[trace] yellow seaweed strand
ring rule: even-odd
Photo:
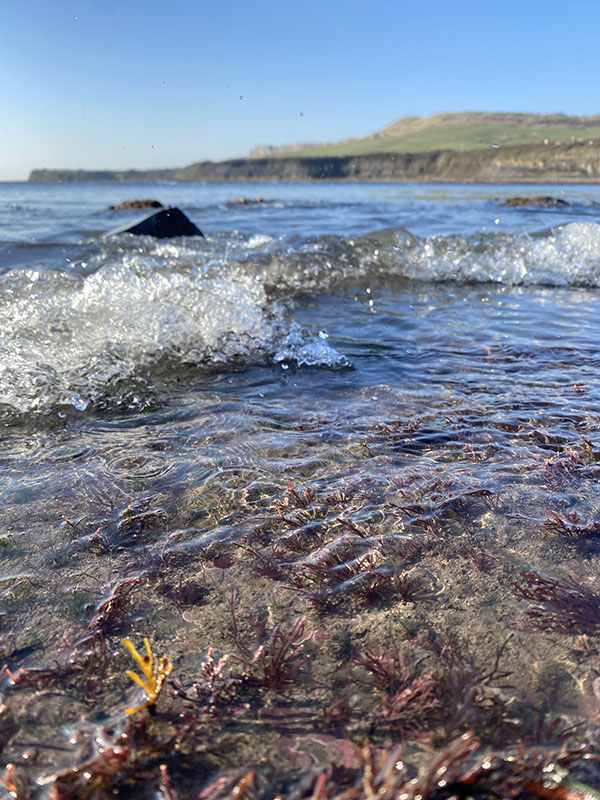
[[[166,655],[159,660],[152,652],[148,638],[144,637],[144,642],[146,650],[146,655],[141,655],[129,639],[123,639],[122,644],[128,651],[142,673],[142,677],[132,670],[127,670],[125,674],[143,690],[146,698],[144,703],[138,706],[126,709],[125,713],[130,715],[154,705],[172,669],[172,664]]]

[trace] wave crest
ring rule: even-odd
[[[488,282],[515,285],[579,286],[600,287],[600,224],[593,222],[573,222],[555,229],[534,234],[493,232],[467,236],[455,235],[418,237],[403,228],[388,229],[356,238],[324,237],[307,243],[297,252],[275,253],[264,257],[263,280],[272,290],[283,293],[322,292],[349,285],[390,278],[429,282],[484,283]]]
[[[98,246],[90,259],[91,242],[84,243],[87,260],[70,266],[69,270],[14,269],[0,276],[0,409],[4,416],[41,413],[64,405],[81,411],[109,403],[140,409],[155,401],[153,385],[157,378],[171,377],[184,367],[237,368],[260,363],[337,368],[350,364],[315,331],[303,330],[294,319],[292,298],[393,279],[428,282],[495,283],[499,284],[600,287],[600,224],[586,220],[534,235],[496,232],[470,236],[460,235],[417,237],[402,228],[388,229],[359,237],[327,236],[312,240],[278,240],[263,236],[222,235],[197,243],[114,237]]]

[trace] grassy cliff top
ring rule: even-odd
[[[277,147],[259,146],[250,153],[248,157],[290,157],[342,156],[389,152],[415,153],[445,149],[468,150],[501,145],[512,145],[542,142],[547,138],[550,142],[600,138],[600,115],[585,117],[568,116],[561,114],[546,115],[500,112],[465,112],[461,113],[441,113],[426,117],[408,117],[400,119],[376,132],[361,138],[346,139],[335,143],[308,143]]]

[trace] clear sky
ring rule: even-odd
[[[244,156],[254,145],[336,140],[370,133],[403,116],[463,110],[554,112],[583,115],[600,114],[598,47],[600,0],[411,0],[166,0],[0,0],[0,180],[25,179],[32,168],[141,168],[183,166],[196,161]]]

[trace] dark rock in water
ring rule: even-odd
[[[180,209],[173,207],[162,209],[145,217],[131,225],[123,227],[111,232],[111,234],[130,233],[137,235],[147,235],[159,238],[168,238],[180,236],[204,236],[199,228],[193,223],[188,218]]]
[[[559,198],[554,198],[550,196],[524,197],[516,197],[508,198],[501,206],[510,207],[537,206],[544,207],[561,207],[571,205],[566,201]]]
[[[265,202],[264,198],[258,196],[254,198],[244,197],[240,198],[227,202],[227,205],[234,206],[240,205],[257,204]]]
[[[116,205],[111,205],[106,209],[112,211],[131,210],[141,210],[157,208],[164,208],[164,205],[159,201],[152,199],[145,199],[141,200],[128,200]]]

